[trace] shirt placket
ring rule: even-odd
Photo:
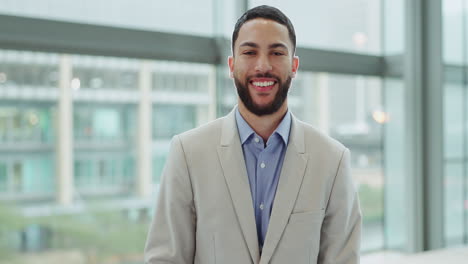
[[[257,223],[257,227],[262,235],[264,234],[265,230],[263,230],[264,214],[265,205],[264,204],[264,186],[265,170],[266,166],[264,156],[264,144],[262,139],[255,134],[254,140],[255,148],[258,152],[257,153],[256,176],[256,202],[255,207],[256,205]]]

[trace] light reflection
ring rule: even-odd
[[[79,90],[81,85],[80,80],[79,78],[73,78],[71,81],[71,88],[76,91],[77,90]]]
[[[36,113],[33,112],[29,114],[29,120],[28,118],[30,125],[35,126],[39,123],[39,119]]]
[[[2,72],[0,72],[0,83],[5,83],[7,81],[7,77],[6,73]]]
[[[364,47],[368,40],[368,38],[366,34],[361,32],[357,32],[353,34],[353,42],[356,46],[360,48]]]
[[[372,116],[375,121],[380,124],[383,124],[388,122],[388,114],[386,112],[378,110],[377,110],[373,112]]]

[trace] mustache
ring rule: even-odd
[[[258,73],[258,74],[251,76],[250,76],[246,79],[249,81],[253,78],[272,78],[279,82],[282,80],[277,76],[270,73]]]

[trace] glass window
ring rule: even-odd
[[[7,166],[5,163],[1,162],[0,163],[0,193],[5,192],[8,190],[8,181]]]
[[[165,92],[175,92],[198,93],[205,93],[209,91],[210,83],[210,74],[212,71],[213,66],[205,64],[176,62],[158,61],[153,63],[152,75],[153,77],[152,88],[154,91]]]
[[[290,0],[276,0],[272,1],[258,0],[249,0],[249,6],[252,7],[264,4],[277,7],[283,11],[291,20],[295,28],[298,46],[311,47],[326,49],[340,50],[361,53],[370,53],[377,54],[381,52],[381,9],[382,1],[372,0],[344,0],[324,1],[314,0],[310,1]]]
[[[466,67],[468,63],[467,50],[467,14],[468,0],[446,0],[442,2],[443,28],[443,59],[445,67],[444,80],[444,116],[444,190],[444,236],[446,246],[454,246],[466,243],[466,238],[468,234],[468,165],[466,161],[468,157],[468,134],[467,130],[468,100],[466,81],[467,76]]]
[[[394,250],[404,251],[408,250],[409,243],[408,238],[409,228],[408,219],[413,216],[408,214],[408,202],[411,198],[414,192],[407,192],[412,175],[408,171],[407,160],[408,162],[407,144],[413,144],[407,142],[407,122],[412,122],[407,120],[407,109],[405,106],[405,98],[407,94],[405,90],[404,82],[402,79],[386,78],[384,81],[384,103],[387,116],[387,121],[384,126],[383,151],[384,160],[385,186],[384,198],[385,204],[384,209],[385,237],[385,244],[386,248]]]
[[[415,121],[407,119],[412,110],[408,105],[408,96],[407,89],[412,87],[405,87],[405,81],[401,78],[384,78],[382,82],[383,88],[382,92],[384,108],[387,120],[383,127],[383,143],[382,152],[384,167],[385,182],[384,197],[384,244],[386,249],[406,252],[411,251],[415,245],[412,240],[411,224],[417,212],[409,208],[413,202],[415,195],[410,186],[415,175],[411,174],[413,163],[407,161],[412,160],[411,153],[408,153],[408,146],[415,143],[407,137],[411,133],[406,125]],[[406,19],[408,12],[407,8],[409,1],[403,0],[394,0],[390,1],[382,1],[382,7],[381,11],[382,17],[382,53],[387,57],[400,56],[404,59],[406,35],[408,23]]]
[[[76,159],[74,163],[74,174],[75,186],[80,189],[80,188],[84,186],[84,187],[92,185],[92,179],[94,175],[93,170],[93,165],[92,161],[88,160],[80,160]]]
[[[446,246],[459,245],[464,243],[464,209],[464,187],[463,163],[459,162],[450,162],[445,165],[444,195],[445,197],[444,206],[445,210],[444,214],[445,216],[444,220],[445,242]]]
[[[22,183],[22,188],[24,193],[33,194],[52,194],[55,189],[55,175],[54,168],[55,170],[53,159],[50,153],[39,155],[31,155],[22,161],[22,170],[23,174]],[[46,196],[50,198],[50,195]]]
[[[443,10],[443,55],[445,63],[452,64],[457,64],[459,65],[464,63],[463,59],[464,45],[463,46],[464,41],[463,22],[466,11],[464,7],[466,0],[442,0]]]
[[[73,66],[73,73],[74,83],[76,83],[73,88],[79,93],[81,89],[99,91],[103,89],[120,90],[133,90],[138,89],[138,79],[139,65],[138,60],[122,58],[115,58],[79,55],[71,58]]]
[[[170,139],[175,135],[195,127],[197,123],[196,110],[196,106],[186,105],[156,105],[153,111],[154,115],[153,120],[153,134],[155,139],[162,138]]]
[[[400,55],[404,53],[405,49],[405,27],[406,23],[405,14],[407,0],[394,0],[392,1],[381,1],[382,8],[380,12],[383,14],[382,21],[383,21],[382,30],[382,39],[383,43],[382,48],[382,53],[388,56],[395,55]]]
[[[49,89],[55,89],[58,85],[59,76],[58,71],[58,55],[54,54],[35,52],[8,50],[2,50],[0,53],[0,61],[2,62],[0,65],[0,87],[3,89],[17,87],[28,88],[36,90]],[[39,97],[34,99],[42,99],[43,95],[40,93],[35,93]]]
[[[76,104],[74,111],[74,136],[77,142],[116,142],[130,139],[136,128],[127,126],[131,119],[134,118],[135,113],[132,107],[121,106],[117,107],[110,107],[94,105],[80,104]]]
[[[27,142],[32,143],[52,143],[54,136],[54,130],[52,116],[53,109],[46,107],[36,107],[38,108],[24,107],[19,108],[12,106],[0,106],[0,142],[9,143]]]
[[[459,159],[463,158],[464,154],[464,147],[462,143],[464,139],[463,124],[464,122],[462,114],[464,105],[463,89],[465,89],[461,84],[453,83],[448,83],[445,85],[444,102],[444,150],[444,155],[446,159]]]
[[[23,167],[21,163],[17,162],[16,161],[13,165],[12,176],[12,190],[13,192],[22,193],[23,191]]]
[[[150,30],[174,32],[202,35],[213,35],[213,1],[209,0],[193,1],[175,0],[171,1],[157,0],[150,1],[138,0],[124,0],[102,1],[83,0],[79,2],[70,0],[49,0],[40,2],[32,0],[4,0],[0,6],[0,13],[12,15],[84,23]]]

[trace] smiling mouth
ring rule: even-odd
[[[262,82],[253,82],[251,83],[255,86],[264,87],[271,86],[276,82],[272,81],[266,81]]]
[[[250,83],[257,91],[262,92],[268,91],[272,89],[277,82],[278,81],[251,81]]]

